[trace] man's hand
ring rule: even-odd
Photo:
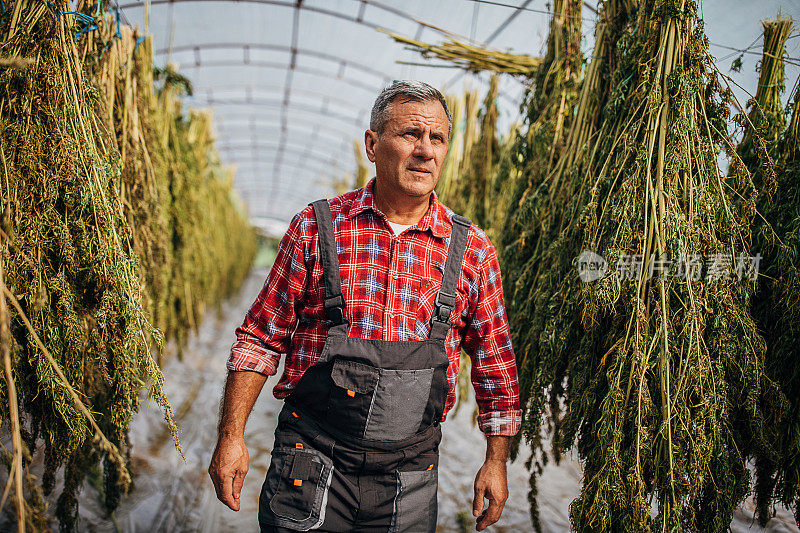
[[[219,440],[216,447],[209,467],[208,472],[214,484],[218,499],[235,511],[240,510],[240,496],[245,477],[249,466],[249,455],[243,438],[230,438],[222,436]]]
[[[236,371],[228,373],[222,402],[217,443],[208,470],[210,476],[214,484],[218,499],[235,511],[240,510],[240,495],[249,465],[249,454],[244,442],[244,430],[247,419],[266,380],[266,376],[256,372]]]
[[[508,455],[508,446],[509,438],[502,436],[488,436],[487,441],[487,456],[483,465],[477,473],[474,485],[473,515],[477,517],[476,530],[481,531],[499,520],[508,496],[506,462]],[[484,509],[484,497],[489,500],[488,508]]]

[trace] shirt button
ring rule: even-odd
[[[391,313],[390,311],[389,315],[392,319],[394,317],[394,313],[392,311]]]
[[[392,274],[392,279],[396,280],[398,279],[398,275],[395,273]]]

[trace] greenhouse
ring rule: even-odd
[[[800,531],[800,134],[800,5],[790,0],[407,0],[0,0],[0,531],[492,531],[691,532]]]

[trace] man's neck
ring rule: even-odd
[[[406,195],[402,193],[398,193],[394,191],[384,190],[380,181],[376,179],[373,193],[375,206],[385,214],[389,221],[400,224],[415,224],[424,216],[428,209],[431,194],[419,197]]]

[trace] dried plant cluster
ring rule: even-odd
[[[387,34],[397,42],[406,45],[407,49],[418,52],[426,58],[437,58],[453,63],[457,66],[474,72],[489,71],[529,78],[534,74],[542,61],[540,58],[522,54],[515,54],[487,48],[483,46],[468,43],[458,38],[452,38],[448,41],[438,44],[425,43],[390,31],[378,28],[379,30]]]
[[[785,89],[784,68],[785,44],[793,29],[793,21],[779,16],[776,20],[763,22],[763,49],[757,93],[749,103],[750,115],[741,114],[735,119],[744,126],[744,139],[737,149],[759,189],[758,210],[761,215],[754,220],[755,246],[763,257],[764,273],[754,300],[754,316],[766,342],[765,376],[777,385],[777,391],[766,398],[764,425],[770,445],[755,457],[756,475],[755,497],[759,522],[765,526],[772,515],[772,507],[776,501],[794,509],[796,521],[800,522],[800,366],[798,362],[798,347],[800,343],[800,271],[800,151],[800,96],[797,85],[786,110],[781,105],[781,95]]]
[[[679,276],[675,264],[660,273],[658,263],[666,258],[737,256],[754,254],[751,232],[757,190],[734,152],[726,128],[731,93],[722,89],[707,50],[707,41],[693,2],[669,1],[606,2],[594,53],[582,85],[594,85],[588,124],[573,119],[568,136],[588,127],[583,144],[566,144],[542,181],[530,183],[518,213],[523,225],[542,226],[532,253],[507,257],[509,274],[519,279],[510,309],[515,331],[520,331],[520,369],[526,393],[524,433],[540,447],[544,419],[552,435],[555,456],[576,446],[585,466],[582,494],[571,506],[573,528],[583,531],[726,531],[735,509],[751,489],[746,462],[767,447],[762,400],[775,386],[763,377],[765,344],[750,311],[756,285],[746,277]],[[611,268],[603,278],[586,283],[577,276],[576,258],[584,249],[602,256]],[[628,277],[616,276],[620,259],[638,254],[644,259],[643,267]],[[723,148],[735,162],[728,177],[719,170],[718,155]],[[595,63],[602,74],[598,83],[590,77]],[[572,118],[583,116],[582,98]],[[542,95],[552,103],[558,96]]]
[[[523,126],[507,142],[499,162],[472,175],[467,186],[459,181],[470,165],[460,163],[443,176],[449,200],[480,219],[480,207],[505,224],[497,226],[508,312],[519,369],[524,415],[522,436],[532,444],[530,501],[533,524],[539,530],[536,482],[547,460],[576,449],[584,467],[583,486],[569,513],[576,531],[726,531],[739,504],[754,493],[760,522],[766,524],[777,502],[797,509],[800,486],[800,382],[798,378],[800,216],[797,93],[787,111],[782,108],[784,45],[793,25],[786,18],[766,23],[758,92],[748,111],[731,118],[730,107],[739,107],[708,51],[708,41],[693,0],[607,0],[601,4],[592,54],[585,61],[581,54],[581,1],[555,0],[546,55],[535,72],[522,108]],[[578,257],[588,251],[604,259],[603,272],[592,281],[579,276]],[[487,198],[485,183],[500,184],[507,197]],[[736,145],[729,123],[741,125],[743,142]],[[724,173],[719,165],[721,153],[731,164]]]
[[[88,474],[103,469],[101,495],[111,512],[130,484],[128,428],[144,386],[161,406],[177,446],[178,436],[155,357],[160,357],[164,337],[183,343],[204,312],[239,285],[249,268],[256,241],[241,207],[232,196],[232,176],[221,168],[213,147],[208,114],[181,112],[180,89],[168,80],[155,89],[151,42],[106,14],[102,4],[78,3],[76,15],[66,2],[7,1],[0,23],[0,72],[0,230],[0,350],[4,367],[0,397],[0,421],[14,448],[3,456],[11,486],[10,499],[20,530],[44,530],[55,513],[64,532],[75,528],[78,510],[77,494]],[[44,510],[44,497],[56,487],[56,473],[63,471],[63,486],[54,509]],[[30,474],[28,466],[41,453],[45,471],[40,481]]]

